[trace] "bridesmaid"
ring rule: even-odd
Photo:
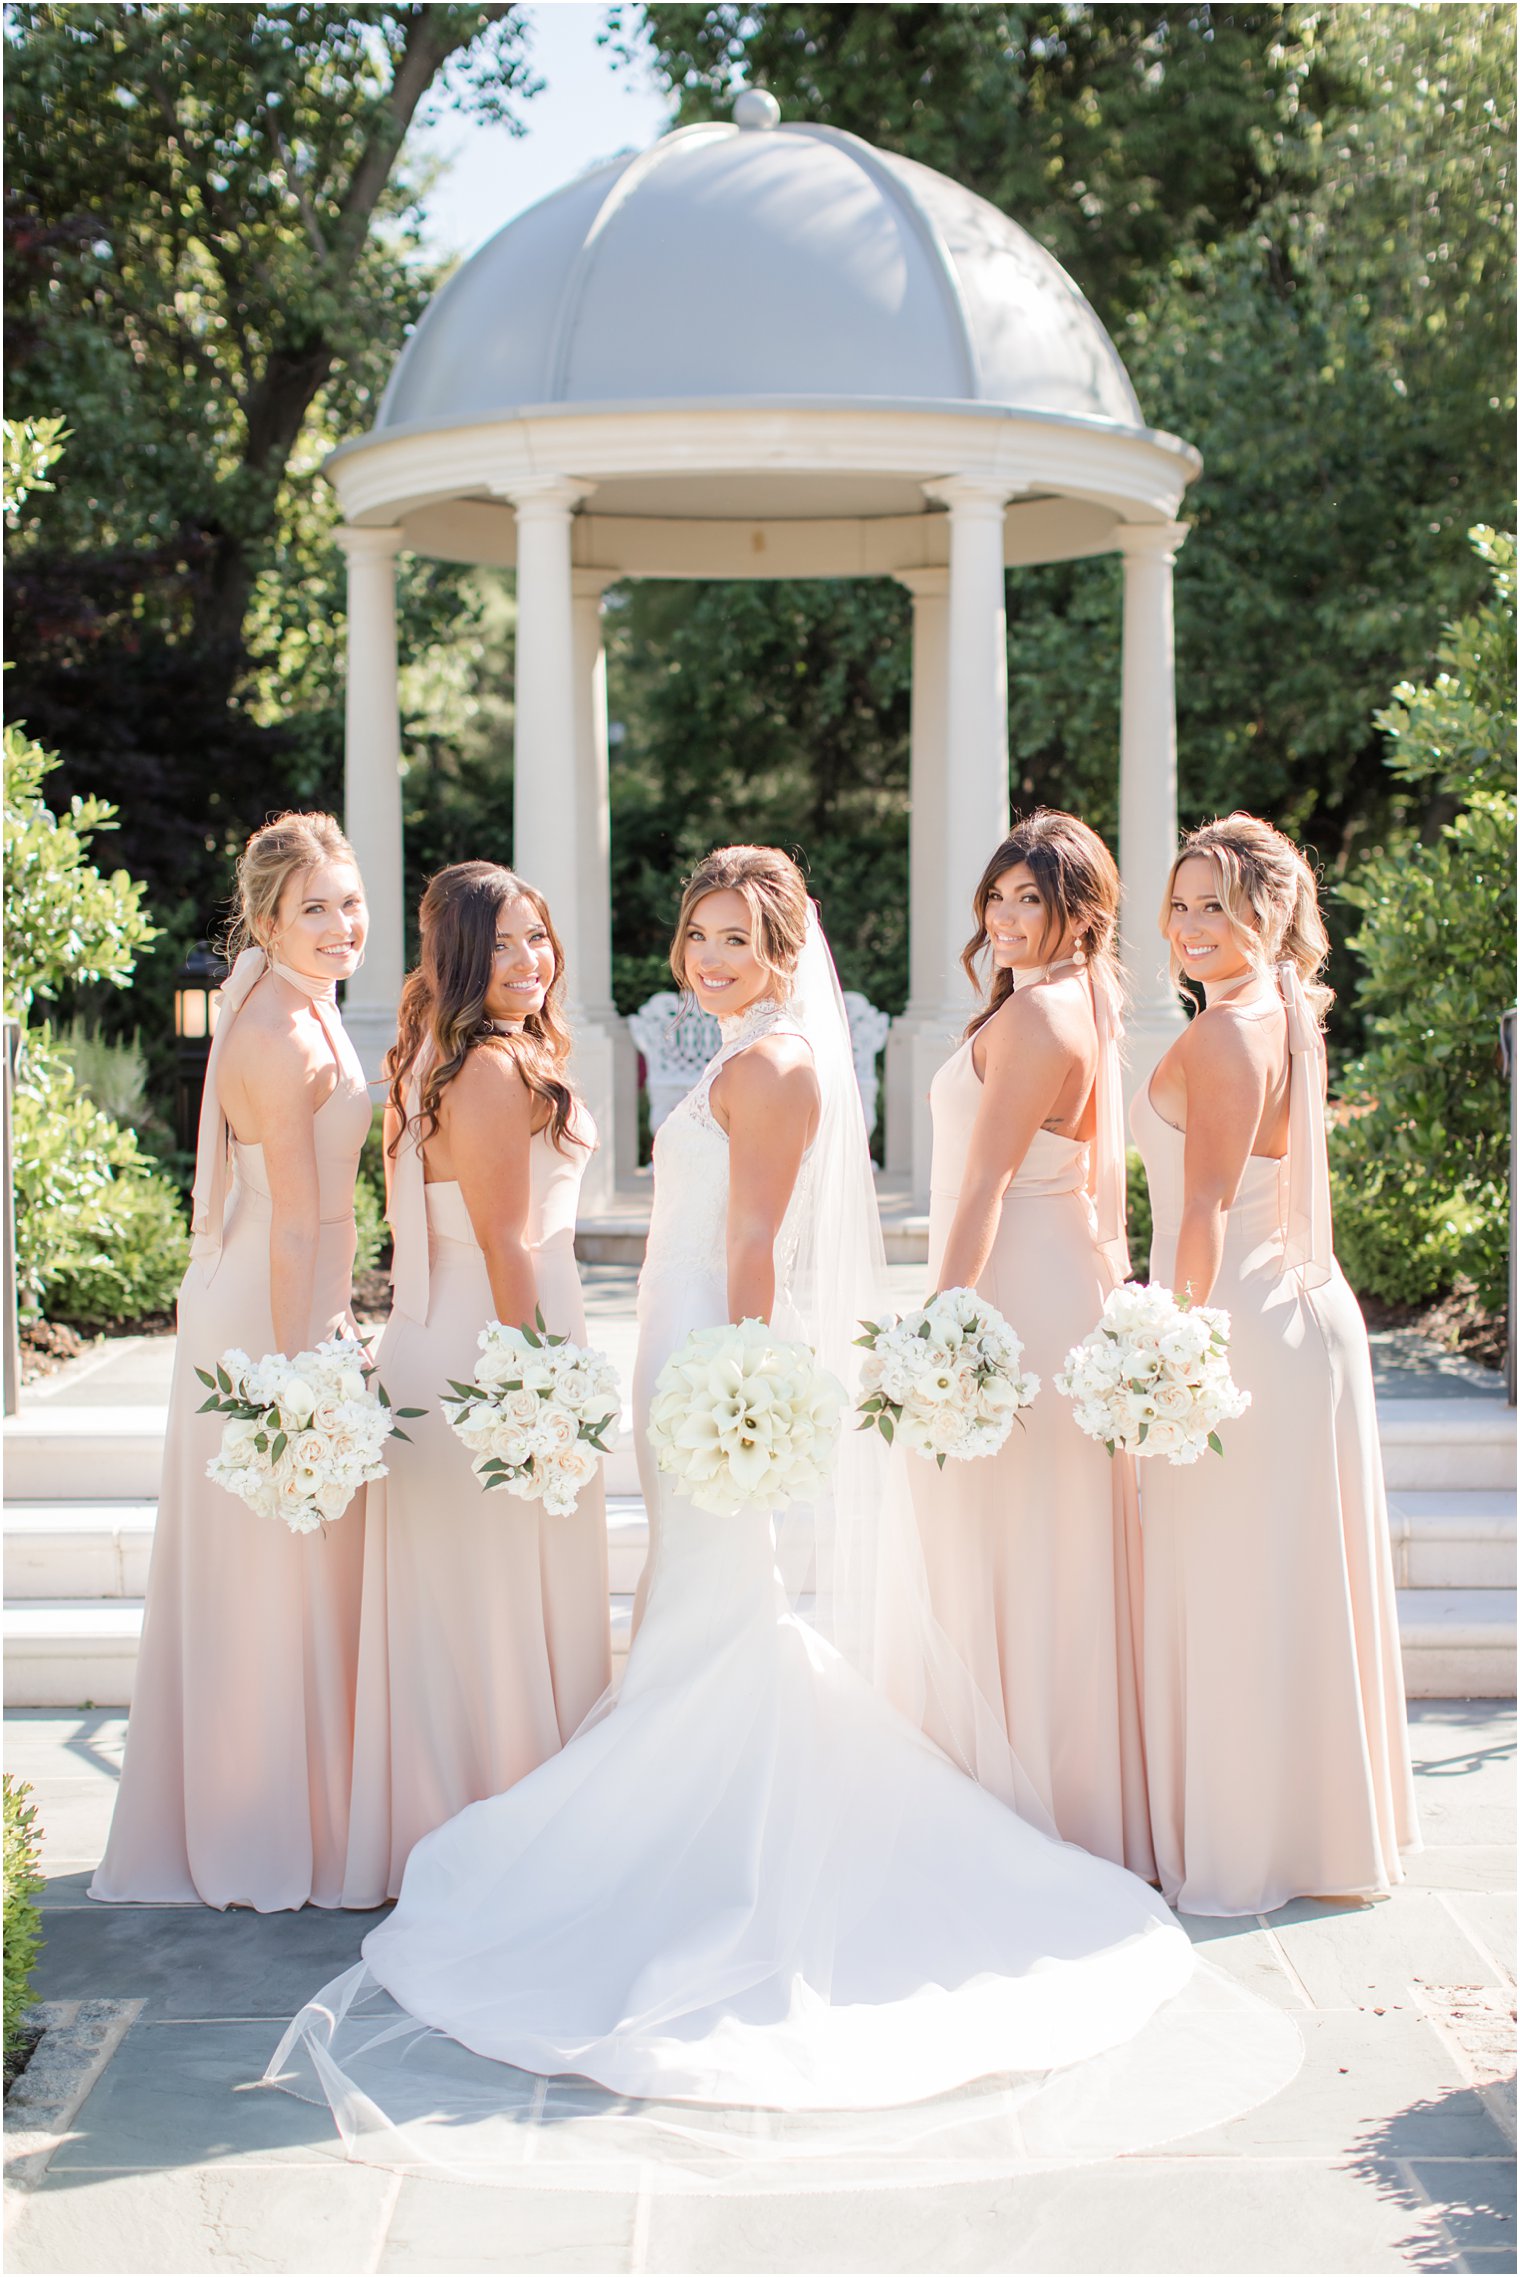
[[[919,1460],[909,1464],[935,1613],[1001,1715],[1009,1742],[1063,1837],[1147,1877],[1152,1874],[1136,1672],[1138,1534],[1134,1468],[1086,1439],[1050,1383],[1069,1349],[1094,1323],[1110,1290],[1127,1276],[1117,973],[1114,952],[1120,881],[1107,848],[1080,819],[1043,809],[1018,824],[989,859],[973,900],[976,929],[962,960],[975,986],[983,952],[991,949],[991,986],[959,1049],[934,1077],[929,1261],[933,1287],[975,1286],[1011,1321],[1044,1388],[997,1456],[936,1468]]]
[[[1324,1123],[1326,1068],[1320,1023],[1331,994],[1317,979],[1329,949],[1312,874],[1296,848],[1268,823],[1239,812],[1189,834],[1174,866],[1162,915],[1174,972],[1202,986],[1206,1006],[1162,1059],[1133,1105],[1133,1129],[1146,1161],[1155,1215],[1152,1277],[1231,1314],[1231,1370],[1253,1403],[1225,1432],[1225,1458],[1177,1468],[1155,1459],[1143,1465],[1145,1602],[1143,1702],[1155,1848],[1164,1894],[1184,1911],[1225,1917],[1272,1910],[1295,1896],[1378,1896],[1403,1877],[1399,1851],[1417,1846],[1393,1577],[1368,1343],[1358,1307],[1333,1257]]]
[[[201,1108],[190,1263],[182,1287],[153,1552],[124,1769],[105,1857],[89,1893],[100,1900],[250,1906],[261,1911],[340,1903],[347,1831],[363,1539],[362,1503],[324,1531],[298,1537],[207,1482],[205,1465],[220,1444],[221,1419],[196,1413],[205,1394],[193,1372],[230,1348],[291,1355],[350,1325],[355,1173],[372,1114],[362,1069],[337,1012],[335,988],[361,964],[368,915],[351,847],[330,815],[285,814],[252,835],[238,867],[237,961],[222,990]]]
[[[573,1245],[579,1187],[597,1132],[564,1075],[571,1047],[561,1008],[564,959],[542,896],[504,867],[480,860],[451,866],[432,878],[420,906],[421,958],[403,990],[397,1043],[387,1059],[389,1212],[395,1238],[393,1311],[382,1342],[385,1389],[394,1402],[428,1411],[388,1453],[389,1476],[368,1490],[360,1678],[345,1903],[372,1907],[395,1895],[412,1845],[465,1806],[505,1790],[568,1741],[610,1681],[606,1515],[600,1475],[583,1488],[574,1515],[560,1518],[481,1484],[438,1407],[449,1380],[468,1381],[486,1322],[531,1323],[539,1306],[550,1329],[582,1340],[586,1327]]]

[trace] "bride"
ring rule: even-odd
[[[396,1910],[364,1939],[363,1959],[295,2018],[265,2078],[331,2103],[351,2153],[485,2171],[534,2154],[546,2117],[587,2113],[585,2081],[640,2101],[637,2122],[674,2106],[741,2106],[749,2161],[772,2113],[882,2113],[992,2081],[1000,2126],[1017,2106],[1022,2146],[1122,2148],[1209,2124],[1275,2092],[1299,2061],[1294,2027],[1216,1978],[1203,2001],[1191,1945],[1157,1893],[1119,1867],[1054,1840],[993,1716],[929,1618],[908,1497],[877,1434],[847,1435],[827,1503],[809,1512],[713,1519],[677,1495],[642,1442],[655,1376],[692,1329],[753,1316],[806,1341],[843,1377],[860,1316],[878,1309],[880,1244],[868,1154],[837,978],[799,870],[774,848],[734,847],[709,855],[687,883],[671,958],[677,979],[721,1022],[722,1048],[658,1133],[634,1395],[652,1548],[623,1682],[566,1747],[505,1793],[468,1807],[412,1850]],[[930,1692],[956,1763],[916,1723]],[[702,2130],[689,2107],[669,2119],[686,2143]]]

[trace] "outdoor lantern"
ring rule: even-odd
[[[229,968],[206,941],[193,944],[174,982],[174,1019],[177,1048],[176,1128],[179,1146],[192,1151],[196,1143],[205,1070],[220,1001],[218,992]]]

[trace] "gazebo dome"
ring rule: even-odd
[[[938,172],[825,126],[779,123],[772,99],[752,90],[736,106],[736,123],[700,124],[668,134],[645,153],[608,162],[551,195],[491,238],[436,296],[396,365],[375,426],[379,434],[506,415],[523,407],[732,401],[993,406],[1143,429],[1144,421],[1127,373],[1103,325],[1058,262],[1000,210]]]

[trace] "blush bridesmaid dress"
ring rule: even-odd
[[[239,1011],[268,968],[262,950],[244,950],[224,986],[204,1092],[198,1145],[192,1254],[177,1304],[177,1340],[147,1598],[122,1777],[105,1856],[89,1890],[97,1900],[247,1906],[262,1912],[339,1903],[346,1851],[363,1543],[363,1496],[323,1531],[298,1536],[208,1481],[205,1467],[220,1445],[222,1418],[196,1412],[207,1394],[193,1372],[235,1346],[258,1358],[275,1350],[269,1252],[272,1203],[261,1147],[232,1136],[217,1093],[218,1062]],[[320,1214],[307,1347],[342,1329],[350,1318],[357,1162],[372,1119],[367,1085],[331,988],[275,962],[273,971],[311,998],[332,1049],[338,1080],[313,1120]]]
[[[1209,1301],[1231,1315],[1230,1370],[1253,1404],[1222,1431],[1225,1455],[1178,1468],[1157,1457],[1140,1465],[1145,1569],[1143,1708],[1155,1851],[1164,1895],[1183,1912],[1228,1917],[1270,1911],[1298,1895],[1379,1897],[1404,1876],[1399,1853],[1418,1847],[1392,1564],[1369,1348],[1360,1310],[1333,1257],[1324,1123],[1325,1065],[1322,1039],[1294,966],[1277,971],[1282,1001],[1234,1015],[1286,1019],[1290,1057],[1288,1154],[1250,1157],[1227,1216],[1223,1260]],[[1170,1284],[1183,1205],[1185,1133],[1161,1118],[1146,1087],[1134,1098],[1132,1127],[1146,1164],[1154,1212],[1152,1279]]]
[[[397,1895],[408,1856],[418,1840],[467,1806],[505,1791],[564,1745],[611,1682],[605,1493],[600,1472],[583,1487],[573,1515],[554,1517],[500,1489],[484,1490],[438,1404],[450,1380],[469,1381],[479,1354],[478,1338],[495,1313],[486,1264],[457,1181],[425,1182],[424,1155],[413,1141],[418,1096],[412,1086],[408,1128],[392,1172],[391,1218],[395,1239],[394,1306],[378,1350],[386,1390],[395,1405],[426,1408],[388,1452],[389,1476],[367,1488],[366,1547],[352,1813],[343,1902],[369,1908]],[[573,1247],[579,1188],[596,1136],[588,1111],[577,1101],[570,1140],[561,1151],[545,1129],[530,1141],[531,1201],[528,1227],[539,1305],[550,1330],[584,1342],[586,1320]]]
[[[1152,1873],[1137,1676],[1139,1537],[1134,1465],[1086,1439],[1051,1382],[1070,1348],[1095,1324],[1110,1291],[1126,1277],[1122,1088],[1117,1010],[1099,976],[1089,973],[1099,1045],[1095,1083],[1096,1134],[1091,1144],[1043,1130],[1036,1133],[1004,1196],[997,1235],[977,1288],[1015,1328],[1042,1388],[996,1456],[936,1466],[918,1458],[907,1459],[934,1612],[1003,1724],[1013,1751],[1063,1838],[1148,1878]],[[982,1092],[968,1037],[933,1078],[929,1274],[934,1287],[953,1221]]]

